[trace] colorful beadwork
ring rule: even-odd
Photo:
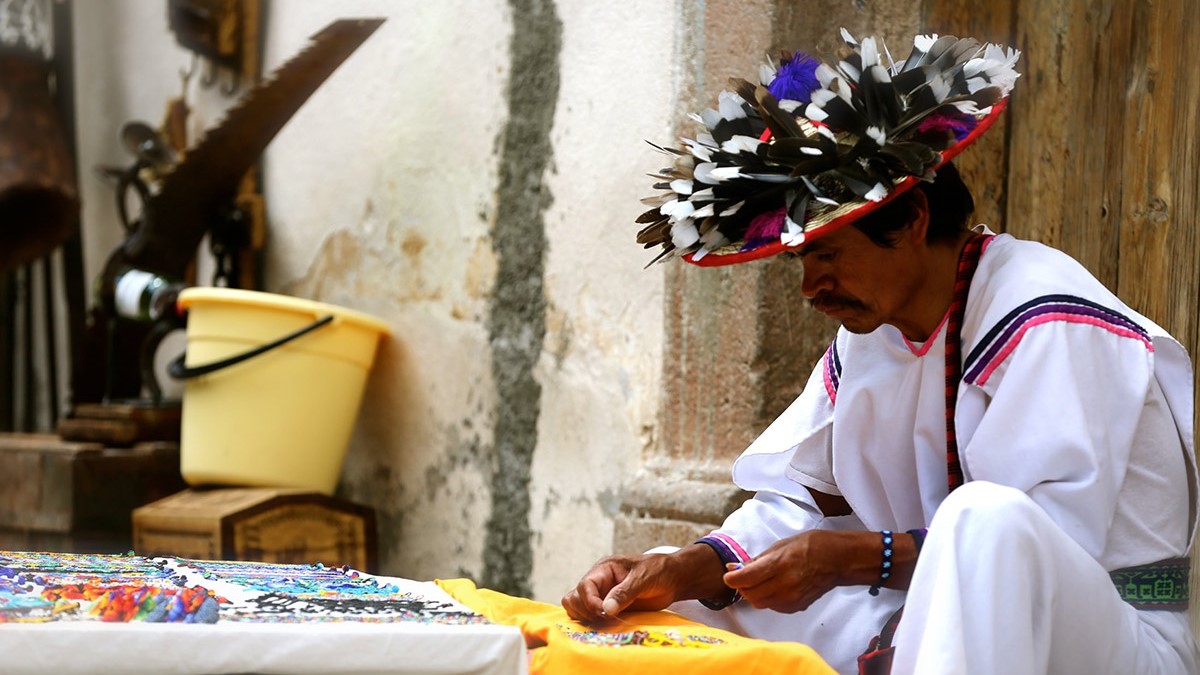
[[[624,632],[586,631],[575,630],[568,626],[558,624],[559,630],[572,640],[586,644],[603,647],[626,647],[630,646],[680,648],[706,648],[725,643],[722,639],[710,636],[687,634],[671,629],[642,629]]]
[[[218,620],[263,623],[294,623],[328,621],[349,621],[374,623],[407,622],[450,624],[486,624],[488,619],[461,606],[430,584],[395,580],[413,586],[405,588],[346,567],[330,568],[320,564],[308,565],[150,558],[128,555],[92,555],[8,552],[0,551],[0,623],[67,621],[214,623]]]

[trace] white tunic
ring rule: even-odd
[[[964,379],[958,388],[955,427],[965,479],[1015,488],[1043,509],[1053,523],[1106,571],[1186,555],[1195,521],[1192,368],[1185,350],[1163,330],[1127,307],[1074,260],[1049,247],[999,234],[988,241],[970,288],[961,334]],[[840,331],[800,396],[736,461],[733,472],[735,483],[758,494],[713,534],[750,558],[778,539],[811,527],[905,530],[928,527],[947,494],[944,349],[945,320],[926,343],[916,346],[887,324],[866,336]],[[871,598],[864,588],[839,589],[813,608],[789,618],[745,608],[734,610],[741,628],[770,638],[809,641],[839,670],[852,673],[853,654],[844,639],[834,650],[822,649],[829,632],[812,633],[806,618],[843,622],[861,651],[880,626],[878,618],[905,599],[900,592]],[[815,508],[805,488],[845,497],[856,517],[826,520]]]

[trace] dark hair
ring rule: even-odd
[[[918,207],[915,196],[916,190],[922,190],[928,204],[930,221],[926,239],[929,244],[951,241],[970,226],[968,220],[974,209],[974,201],[969,189],[952,163],[947,163],[938,169],[934,181],[921,181],[912,189],[852,223],[878,246],[890,248],[895,245],[898,232],[909,225],[918,215]]]

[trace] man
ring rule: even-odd
[[[1196,649],[1186,612],[1187,561],[1196,507],[1190,362],[1182,347],[1154,324],[1126,306],[1069,257],[1042,245],[967,227],[972,199],[948,159],[991,123],[1016,77],[995,64],[1015,56],[976,62],[985,51],[972,42],[919,37],[907,62],[880,71],[874,40],[851,41],[852,49],[833,76],[816,68],[821,90],[812,92],[805,116],[834,130],[788,129],[773,100],[752,87],[739,87],[740,111],[772,131],[770,149],[736,139],[727,129],[739,112],[730,105],[704,121],[714,137],[667,173],[674,199],[661,201],[667,221],[650,219],[644,238],[687,251],[690,261],[735,261],[788,251],[804,264],[803,296],[843,325],[800,396],[734,464],[734,481],[756,494],[710,536],[674,552],[604,558],[562,600],[569,615],[598,622],[629,609],[675,608],[696,618],[757,637],[805,641],[841,672],[856,672],[856,657],[898,607],[905,606],[895,634],[894,673],[1197,673]],[[932,135],[915,138],[911,121],[946,114],[908,106],[930,82],[981,72],[1004,84],[985,107],[961,106],[971,128],[939,145]],[[898,155],[914,142],[934,148],[937,159],[896,170]],[[881,116],[871,92],[893,83],[901,95],[895,111]],[[805,178],[804,187],[774,201],[762,196],[782,181],[767,175]],[[819,148],[825,161],[815,166],[789,148]],[[693,599],[720,611],[705,616],[681,601]],[[764,222],[783,210],[782,224],[761,237]],[[952,91],[935,99],[934,110],[961,99]],[[878,138],[875,155],[864,153],[862,137]],[[771,92],[777,102],[799,99],[791,92]],[[904,174],[927,177],[932,164],[936,180],[905,180]],[[743,208],[726,207],[720,200],[743,199]],[[797,60],[788,58],[769,88]]]

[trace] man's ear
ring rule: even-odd
[[[923,245],[927,243],[927,236],[930,223],[929,203],[923,189],[913,188],[911,202],[913,209],[913,216],[906,233],[910,244],[919,244]]]

